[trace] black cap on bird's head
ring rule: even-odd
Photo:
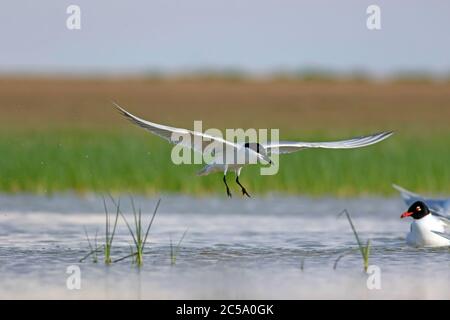
[[[250,149],[254,151],[259,155],[260,155],[262,160],[263,160],[269,164],[272,165],[273,163],[272,161],[267,154],[265,148],[261,144],[257,143],[252,143],[246,142],[244,145],[244,147]]]
[[[264,150],[264,148],[261,144],[257,143],[252,143],[246,142],[244,145],[245,148],[251,149],[257,152],[258,153],[262,153],[260,152]]]
[[[409,217],[410,216],[414,219],[420,219],[430,214],[430,211],[428,207],[424,202],[420,201],[416,201],[410,206],[408,210],[401,215],[401,218]]]

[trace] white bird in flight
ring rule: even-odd
[[[181,128],[177,128],[159,124],[144,120],[132,114],[120,107],[117,103],[112,102],[121,114],[134,123],[156,135],[169,141],[174,144],[179,144],[184,147],[192,149],[203,154],[211,144],[213,142],[217,148],[212,152],[214,159],[199,171],[198,175],[207,175],[214,172],[223,172],[223,181],[226,187],[227,196],[232,197],[226,178],[227,172],[233,170],[236,175],[236,182],[241,188],[242,194],[250,197],[244,186],[240,183],[239,178],[242,168],[249,164],[256,164],[258,160],[261,164],[272,165],[272,161],[268,154],[284,154],[291,153],[305,149],[310,148],[345,149],[358,148],[368,146],[379,142],[386,139],[391,136],[394,132],[382,132],[371,135],[353,138],[352,139],[329,142],[291,142],[287,141],[262,143],[234,143],[221,138],[202,133]],[[194,143],[196,137],[201,139],[200,145]],[[237,161],[237,159],[245,159],[245,161]]]

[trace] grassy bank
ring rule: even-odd
[[[79,129],[53,129],[33,131],[25,130],[11,130],[0,133],[0,192],[26,192],[49,193],[72,190],[79,192],[108,191],[147,193],[175,192],[199,195],[213,192],[221,194],[225,192],[220,175],[198,177],[194,175],[201,165],[176,166],[170,162],[171,145],[142,131],[125,129],[111,130]],[[258,167],[243,169],[241,181],[252,194],[259,194],[274,192],[285,192],[294,194],[317,195],[326,194],[344,196],[366,194],[395,194],[390,184],[397,183],[411,189],[424,192],[450,193],[450,133],[421,135],[396,133],[392,138],[375,146],[356,150],[307,150],[290,155],[281,156],[280,171],[276,176],[260,176]],[[305,140],[346,137],[356,132],[341,132],[331,135],[318,132],[309,132],[300,136]],[[230,182],[235,195],[239,196],[239,188]]]
[[[219,174],[202,178],[194,176],[201,166],[175,166],[170,161],[171,146],[127,122],[116,113],[109,100],[115,100],[132,112],[146,119],[170,125],[191,128],[194,120],[204,120],[204,128],[280,128],[281,139],[323,140],[334,138],[338,139],[385,130],[396,130],[395,136],[377,145],[359,150],[308,150],[281,157],[280,172],[275,176],[259,176],[258,168],[243,169],[241,181],[252,195],[273,192],[287,192],[295,194],[324,195],[392,194],[391,182],[422,192],[450,194],[450,130],[448,120],[450,116],[450,83],[406,83],[351,81],[294,81],[270,80],[258,81],[186,80],[112,79],[0,78],[0,192],[31,192],[48,193],[70,190],[79,192],[110,191],[149,193],[174,192],[191,194],[226,193]],[[236,196],[241,192],[230,178],[230,183]]]

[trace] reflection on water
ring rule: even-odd
[[[446,249],[418,249],[406,247],[404,239],[409,227],[409,222],[398,218],[404,208],[400,199],[364,198],[352,199],[272,197],[251,199],[193,198],[178,196],[165,196],[152,229],[143,267],[139,271],[128,259],[107,267],[100,262],[95,264],[89,259],[81,264],[78,260],[89,251],[83,227],[93,236],[98,229],[100,243],[104,233],[104,216],[101,198],[97,196],[78,197],[71,195],[59,195],[50,198],[26,195],[0,195],[0,298],[146,298],[150,299],[179,298],[216,298],[220,299],[253,298],[295,299],[308,298],[450,298],[450,251]],[[370,263],[381,267],[381,290],[367,290],[367,275],[362,272],[362,262],[356,247],[352,232],[345,218],[337,218],[337,214],[344,208],[348,209],[362,238],[372,240],[373,246]],[[129,254],[132,241],[125,226],[121,221],[113,247],[113,257],[118,258]],[[66,268],[71,265],[79,265],[81,269],[82,290],[67,290],[66,285]],[[175,267],[170,265],[170,240],[176,243],[188,227],[188,233],[182,244]],[[149,218],[157,199],[137,198],[136,202],[144,209],[145,218]],[[341,254],[346,254],[334,270],[333,265]],[[127,203],[122,209],[126,212],[132,211]]]

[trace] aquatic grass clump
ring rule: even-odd
[[[107,207],[106,202],[103,196],[103,202],[105,214],[105,242],[102,246],[98,246],[97,237],[98,233],[96,230],[94,241],[94,246],[91,242],[86,228],[84,228],[90,251],[87,255],[80,259],[80,262],[82,262],[88,258],[89,256],[93,256],[93,262],[96,263],[98,262],[98,253],[103,250],[104,258],[104,263],[108,265],[112,263],[111,252],[113,242],[117,227],[120,207],[120,198],[116,207],[116,213],[114,223],[111,231],[111,221],[109,213]]]
[[[101,251],[102,247],[98,247],[97,242],[97,237],[98,233],[97,229],[95,234],[94,241],[94,245],[92,245],[92,244],[87,230],[85,226],[84,229],[86,237],[90,251],[89,253],[79,260],[80,264],[82,262],[91,256],[92,256],[93,262],[93,263],[97,263],[98,261],[98,257],[97,253]]]
[[[362,243],[354,225],[350,216],[350,215],[346,209],[338,215],[340,216],[343,214],[345,214],[348,220],[356,240],[363,260],[363,263],[364,271],[367,272],[369,265],[369,260],[371,244],[370,239],[368,239],[365,246]],[[344,255],[339,256],[337,260],[335,261],[334,268],[335,269],[337,268],[337,264],[341,258],[345,256],[347,254],[342,254]]]
[[[125,216],[120,210],[117,204],[116,206],[119,213],[123,219],[132,237],[134,246],[130,255],[119,259],[113,262],[118,262],[130,257],[133,258],[133,262],[139,267],[143,265],[143,260],[144,250],[147,243],[148,236],[152,225],[158,209],[160,205],[161,199],[159,199],[156,205],[151,218],[146,229],[143,228],[142,221],[142,211],[140,207],[137,211],[134,203],[134,199],[130,197],[133,212],[134,222],[134,227],[133,229]],[[111,200],[115,203],[114,199]]]
[[[173,267],[176,263],[176,260],[178,255],[181,244],[185,237],[187,233],[188,229],[186,229],[183,234],[178,243],[177,246],[174,247],[172,241],[172,239],[170,239],[170,252],[171,264]]]
[[[104,260],[105,264],[110,264],[112,263],[111,252],[112,245],[114,237],[116,232],[119,215],[120,207],[120,198],[116,207],[116,213],[114,222],[112,231],[110,227],[111,226],[110,215],[109,215],[105,199],[103,196],[103,201],[105,213],[105,235],[104,256]]]

